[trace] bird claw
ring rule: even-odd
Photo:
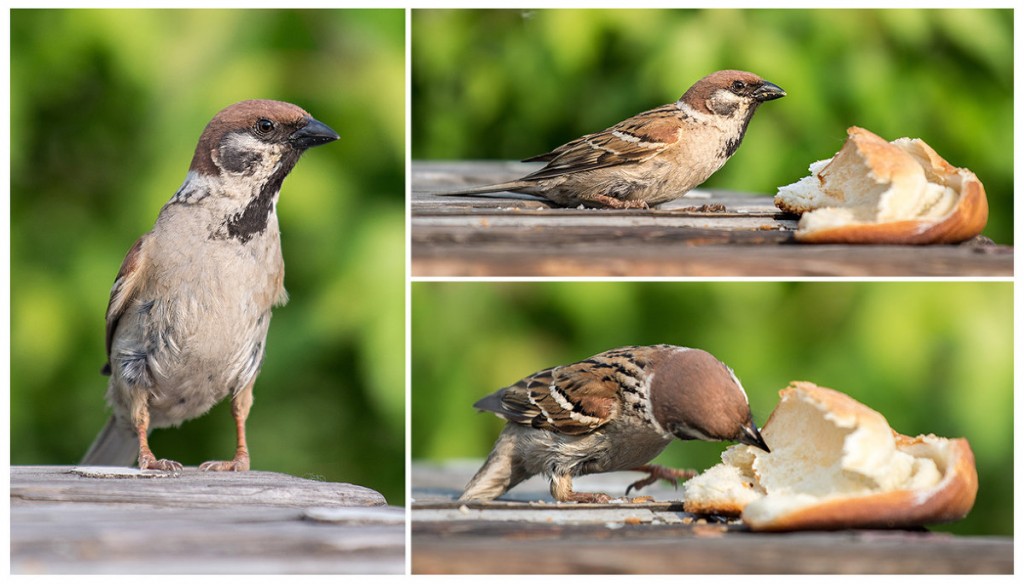
[[[589,198],[588,202],[600,208],[619,209],[648,209],[650,208],[647,202],[642,200],[624,200],[606,195],[594,195]],[[587,206],[586,202],[583,206]]]
[[[236,459],[229,461],[209,461],[202,463],[199,467],[199,471],[220,472],[235,472],[248,471],[250,467],[248,459]]]
[[[155,470],[175,472],[183,470],[183,465],[180,463],[172,460],[164,459],[155,460],[155,457],[143,457],[139,459],[139,466],[140,470]]]
[[[644,487],[654,484],[659,480],[664,480],[670,482],[674,487],[678,487],[679,481],[688,479],[697,475],[696,471],[685,469],[675,469],[657,465],[645,465],[631,470],[642,472],[647,472],[648,476],[633,483],[627,487],[625,494],[628,496],[630,492],[634,489],[638,491]]]

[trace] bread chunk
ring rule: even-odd
[[[953,167],[922,140],[902,138],[889,142],[863,128],[850,127],[846,143],[833,158],[812,163],[809,168],[810,175],[793,184],[779,188],[774,202],[781,210],[801,215],[795,237],[798,241],[816,243],[872,243],[907,244],[958,243],[977,236],[987,224],[988,206],[983,185],[970,170]]]
[[[908,437],[893,431],[881,414],[837,391],[805,382],[794,382],[780,393],[781,400],[761,430],[771,453],[745,445],[733,445],[722,454],[722,462],[687,482],[683,488],[684,508],[687,512],[738,515],[754,530],[841,529],[863,527],[903,527],[960,520],[971,510],[977,491],[977,477],[973,454],[966,439],[950,439],[927,435]]]

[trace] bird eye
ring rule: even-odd
[[[739,92],[745,88],[745,83],[740,80],[736,80],[732,82],[731,87],[734,92]]]
[[[275,125],[272,121],[265,118],[261,118],[255,123],[254,128],[258,134],[263,135],[270,133],[274,129]]]

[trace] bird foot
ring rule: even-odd
[[[249,457],[241,458],[236,458],[230,461],[208,461],[201,464],[199,468],[200,471],[223,472],[235,472],[248,471],[250,467]]]
[[[626,496],[634,489],[639,490],[660,480],[665,480],[677,487],[680,480],[687,480],[696,476],[697,472],[693,470],[685,469],[675,469],[657,465],[643,465],[630,470],[648,473],[648,476],[631,484],[626,490]]]
[[[559,502],[593,503],[607,503],[612,499],[609,495],[602,493],[570,492],[565,499]]]
[[[649,209],[648,202],[641,200],[623,200],[605,195],[592,195],[588,201],[584,202],[584,206],[592,206],[616,209]]]
[[[636,209],[650,209],[649,204],[645,201],[627,201],[623,204],[622,208],[627,209],[635,208]]]
[[[139,466],[140,470],[155,470],[176,472],[183,470],[183,465],[180,463],[172,460],[162,459],[157,459],[151,455],[147,456],[144,455],[139,458]]]

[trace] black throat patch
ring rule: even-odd
[[[727,158],[732,156],[736,152],[742,141],[743,136],[742,132],[739,136],[727,139],[725,145],[724,156]]]
[[[270,216],[274,209],[274,202],[281,188],[284,179],[295,165],[298,160],[300,152],[289,153],[282,159],[280,167],[261,187],[258,193],[245,207],[241,212],[226,216],[218,229],[210,235],[211,239],[237,239],[240,243],[245,244],[253,238],[266,230]]]
[[[743,121],[739,132],[735,135],[726,139],[724,150],[719,154],[724,154],[725,159],[731,157],[739,147],[742,141],[748,126],[756,110],[756,105],[749,108]]]
[[[233,238],[244,244],[257,235],[265,231],[273,208],[275,193],[268,193],[261,191],[260,195],[255,198],[245,207],[243,211],[226,217],[222,225],[224,230],[218,230],[214,236],[219,235],[226,238]]]

